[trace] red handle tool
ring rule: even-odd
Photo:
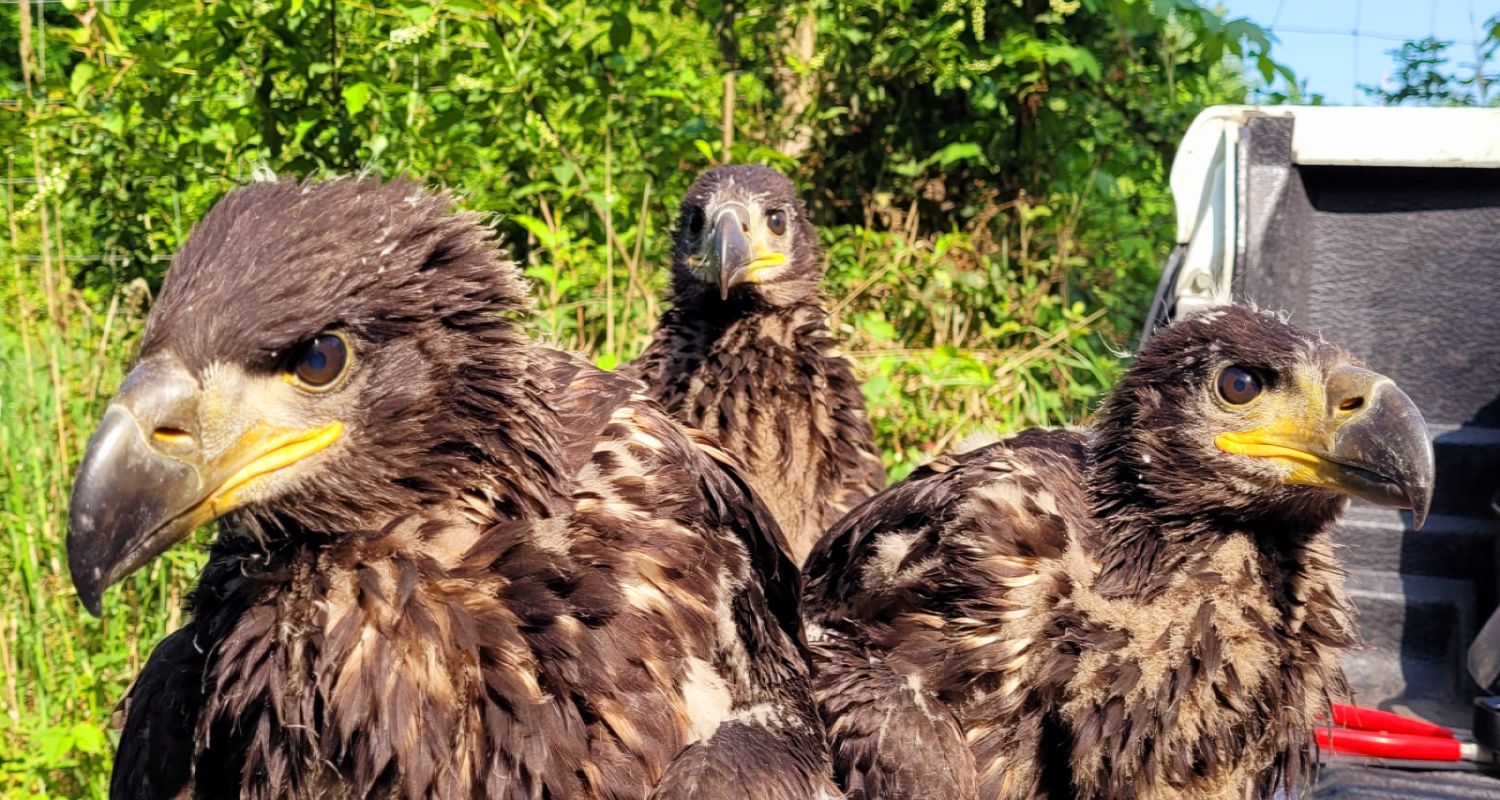
[[[1396,734],[1354,729],[1321,727],[1315,730],[1315,734],[1319,747],[1338,754],[1377,758],[1428,761],[1455,761],[1466,760],[1463,745],[1458,739],[1406,734]]]
[[[1448,728],[1424,721],[1381,710],[1357,706],[1335,703],[1332,707],[1332,720],[1337,725],[1361,730],[1408,734],[1421,736],[1453,738],[1453,732]]]
[[[1477,746],[1459,741],[1448,728],[1385,711],[1343,704],[1332,704],[1332,724],[1337,727],[1321,726],[1314,730],[1319,747],[1338,754],[1388,759],[1435,761],[1486,760]]]

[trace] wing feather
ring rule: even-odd
[[[983,449],[938,459],[855,509],[829,532],[804,567],[805,602],[816,671],[815,696],[830,731],[836,779],[852,797],[915,798],[1030,797],[1044,777],[1045,765],[1038,754],[1050,688],[1030,678],[1054,672],[1040,643],[1049,608],[1060,601],[1057,580],[1073,534],[1086,514],[1078,487],[1082,450],[1077,434],[1034,431]],[[986,723],[997,718],[1025,721],[1002,729]]]
[[[116,714],[123,722],[110,788],[110,800],[162,800],[187,796],[194,752],[194,734],[201,697],[203,656],[193,644],[193,626],[189,625],[170,634],[154,649],[140,673],[120,702]]]

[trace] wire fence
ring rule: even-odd
[[[65,254],[44,256],[33,254],[14,254],[9,258],[27,263],[55,262],[110,263],[122,264],[138,262],[155,263],[169,262],[173,256],[167,255],[139,256],[132,256],[120,254],[89,254],[79,255]]]
[[[1411,41],[1422,37],[1412,34],[1399,34],[1367,30],[1356,28],[1343,29],[1339,28],[1284,25],[1269,25],[1265,28],[1274,33],[1285,33],[1319,35],[1338,36],[1358,39],[1363,38],[1396,42]],[[1447,40],[1457,44],[1472,45],[1481,43],[1481,39],[1474,38],[1467,40]]]
[[[1367,84],[1361,85],[1361,40],[1367,40],[1400,44],[1422,40],[1425,36],[1416,29],[1402,33],[1364,28],[1362,24],[1365,9],[1363,0],[1352,0],[1350,7],[1351,27],[1315,26],[1288,24],[1284,25],[1280,22],[1287,5],[1286,0],[1279,0],[1268,24],[1264,24],[1265,29],[1279,36],[1285,34],[1344,38],[1350,40],[1350,101],[1358,105],[1364,93],[1364,85],[1379,85],[1383,79],[1363,76]],[[1432,39],[1471,49],[1474,59],[1473,67],[1479,81],[1484,81],[1482,73],[1486,65],[1483,50],[1487,37],[1480,23],[1500,16],[1500,14],[1482,21],[1472,0],[1463,0],[1468,22],[1468,34],[1437,36],[1440,0],[1430,0],[1425,38]],[[1414,7],[1419,4],[1413,0],[1408,4]]]

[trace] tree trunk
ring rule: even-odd
[[[813,63],[816,53],[816,15],[810,3],[796,19],[794,26],[784,26],[781,31],[781,62],[777,71],[778,92],[781,105],[782,130],[786,132],[778,150],[792,158],[799,160],[812,144],[812,127],[803,117],[813,103],[817,86],[817,74]]]

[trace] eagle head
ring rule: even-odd
[[[472,215],[451,213],[449,199],[408,183],[350,179],[325,183],[265,182],[231,190],[199,224],[175,258],[146,324],[138,359],[107,408],[77,472],[70,505],[68,555],[73,580],[85,605],[97,615],[103,591],[202,525],[231,513],[263,534],[370,531],[402,513],[454,495],[479,462],[502,460],[507,442],[493,433],[525,403],[524,337],[509,313],[528,308],[526,287],[515,267],[497,258],[486,230]]]
[[[1350,495],[1388,506],[1413,509],[1415,526],[1422,525],[1434,484],[1434,454],[1423,417],[1411,399],[1389,378],[1369,370],[1348,352],[1290,326],[1273,315],[1239,307],[1221,307],[1186,318],[1152,336],[1099,414],[1094,493],[1108,498],[1103,515],[1147,507],[1156,519],[1200,519],[1205,508],[1241,529],[1314,530],[1331,521]]]
[[[698,296],[717,296],[721,302],[736,298],[754,298],[773,305],[786,305],[816,298],[824,267],[817,234],[790,180],[772,168],[756,165],[725,165],[707,171],[696,180],[683,199],[675,237],[674,268],[678,292]]]

